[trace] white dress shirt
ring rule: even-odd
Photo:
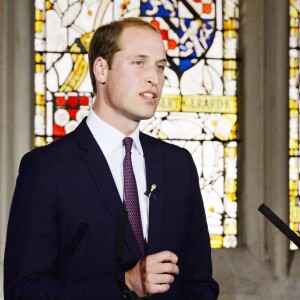
[[[124,196],[123,166],[123,162],[125,155],[125,148],[123,145],[123,140],[126,136],[115,128],[105,122],[91,109],[87,118],[87,124],[102,151],[107,161],[109,166],[121,199],[123,202]],[[133,139],[132,154],[131,153],[132,163],[137,185],[140,209],[144,238],[148,241],[149,207],[148,198],[144,194],[147,189],[146,184],[146,179],[145,162],[142,147],[139,138],[139,127],[129,136]]]

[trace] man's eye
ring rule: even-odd
[[[142,66],[143,64],[143,62],[141,61],[135,61],[134,64],[138,66]]]
[[[157,67],[160,71],[164,71],[165,70],[165,66],[163,65],[158,65]]]

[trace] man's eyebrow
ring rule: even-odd
[[[157,61],[159,63],[167,63],[167,58],[164,58]]]
[[[141,58],[144,59],[150,58],[148,57],[150,56],[141,54],[139,55],[135,55],[130,58],[135,59]],[[160,59],[157,61],[155,62],[160,63],[165,63],[167,62],[167,58],[164,58]]]

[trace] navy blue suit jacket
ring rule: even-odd
[[[5,299],[78,299],[82,300],[97,299],[121,299],[121,291],[118,285],[115,274],[116,263],[115,256],[116,235],[119,213],[123,206],[107,162],[84,120],[74,132],[47,146],[36,149],[26,154],[21,162],[10,214],[4,264],[4,287]],[[211,255],[206,220],[195,165],[188,151],[153,138],[141,133],[140,138],[145,157],[147,186],[157,185],[155,196],[150,200],[148,244],[148,255],[169,249],[179,257],[180,274],[176,279],[167,293],[154,295],[150,299],[206,299],[217,299],[219,287],[212,277]],[[123,263],[124,272],[142,257],[131,228],[127,225],[125,236]]]

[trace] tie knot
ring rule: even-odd
[[[132,147],[133,141],[134,140],[130,137],[125,137],[123,140],[123,144],[124,144],[126,152],[130,152]]]

